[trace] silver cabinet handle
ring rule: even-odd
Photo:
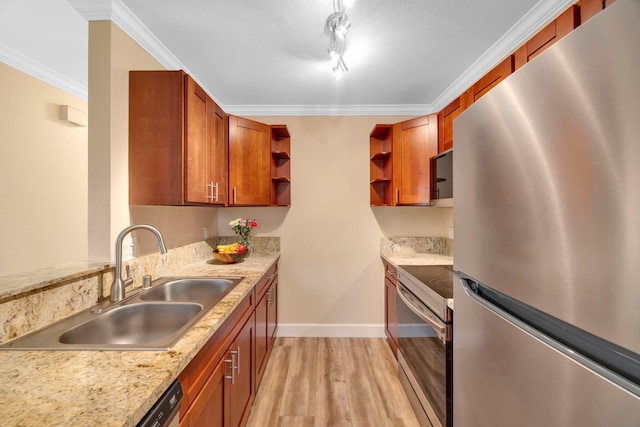
[[[231,375],[229,376],[225,375],[224,378],[226,379],[230,379],[232,384],[235,384],[235,357],[234,352],[231,352],[231,359],[225,359],[224,362],[229,363],[231,363]]]
[[[399,189],[397,186],[395,190],[395,194],[396,204],[400,203],[399,202]]]
[[[213,200],[214,199],[213,194],[213,182],[209,182],[211,183],[206,184],[208,196],[207,194],[206,199],[211,200]]]
[[[236,204],[236,196],[237,190],[236,192],[236,188],[234,185],[233,190],[233,204]]]
[[[217,181],[215,184],[215,194],[214,199],[217,203],[219,200],[219,185]],[[212,186],[214,185],[212,182]]]
[[[235,352],[237,355],[237,359],[236,370],[238,375],[240,375],[240,359],[241,355],[240,351],[240,347],[238,346],[236,351]],[[232,353],[234,353],[233,351]]]

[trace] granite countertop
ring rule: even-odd
[[[437,254],[413,252],[398,253],[382,252],[381,257],[388,262],[397,267],[401,265],[453,265],[453,257]]]
[[[245,296],[250,293],[259,279],[279,259],[279,254],[253,253],[241,263],[228,265],[203,260],[182,266],[165,268],[163,276],[179,275],[188,276],[246,276],[243,280],[206,315],[169,351],[0,351],[0,393],[3,403],[0,413],[0,425],[6,426],[110,426],[134,426],[159,398]]]

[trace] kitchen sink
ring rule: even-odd
[[[221,299],[230,290],[237,284],[238,279],[214,278],[182,278],[176,279],[168,280],[162,284],[158,284],[150,290],[142,294],[140,299],[146,301],[194,301],[207,300],[213,298]]]
[[[92,308],[63,319],[44,328],[0,345],[0,350],[168,350],[241,281],[244,277],[161,277],[152,282],[151,289],[140,289],[120,302],[114,304],[107,300]]]
[[[176,333],[199,313],[204,309],[200,304],[192,303],[136,303],[113,309],[66,331],[60,335],[59,341],[64,344],[137,344],[156,341]]]

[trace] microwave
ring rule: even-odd
[[[433,205],[438,206],[450,207],[453,206],[453,148],[435,156],[430,159],[431,175],[431,197]]]

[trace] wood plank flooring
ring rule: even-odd
[[[419,427],[419,424],[397,377],[397,362],[384,339],[356,338],[277,338],[247,423],[247,427],[395,427],[404,426]]]

